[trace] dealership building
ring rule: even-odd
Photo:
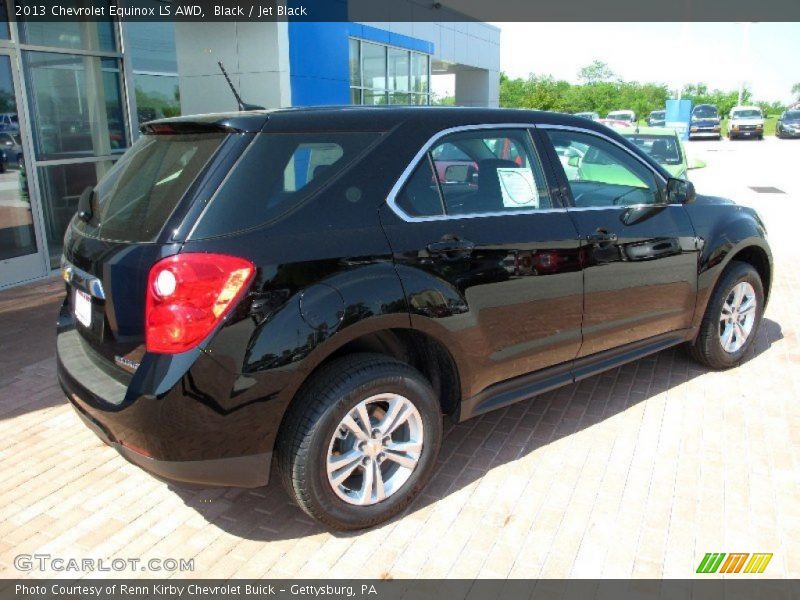
[[[236,110],[236,102],[216,63],[221,60],[245,102],[268,107],[350,104],[380,105],[393,104],[424,105],[443,101],[432,92],[432,79],[446,78],[451,103],[470,106],[497,106],[499,102],[499,29],[486,23],[468,22],[315,23],[309,22],[122,22],[112,19],[89,22],[16,22],[6,19],[14,2],[0,0],[0,249],[0,288],[45,277],[58,268],[63,235],[83,189],[96,183],[138,136],[139,123],[164,116]]]

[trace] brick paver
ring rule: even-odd
[[[765,575],[800,577],[800,414],[798,380],[797,262],[800,255],[785,221],[798,222],[790,200],[799,194],[770,199],[763,207],[776,257],[776,278],[771,302],[754,350],[743,365],[729,372],[706,372],[676,348],[601,375],[447,429],[437,474],[423,495],[400,517],[374,530],[353,534],[330,534],[297,509],[278,485],[253,490],[187,489],[160,482],[123,460],[83,426],[64,400],[54,378],[53,324],[62,286],[53,280],[0,293],[0,570],[1,577],[21,576],[12,563],[18,553],[43,553],[70,558],[194,558],[195,575],[210,577],[663,577],[690,577],[705,552],[774,552]],[[765,202],[751,193],[744,201]],[[36,571],[32,576],[59,576]]]

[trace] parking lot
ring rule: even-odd
[[[729,196],[758,209],[766,222],[776,264],[772,297],[753,351],[742,366],[730,372],[709,372],[692,362],[681,349],[669,350],[624,367],[447,429],[437,474],[422,496],[400,517],[364,533],[328,533],[295,507],[277,484],[254,490],[180,488],[154,479],[102,444],[80,421],[67,404],[55,380],[53,325],[62,287],[57,279],[0,292],[0,507],[0,568],[3,577],[58,577],[66,574],[52,570],[21,572],[14,567],[15,555],[43,553],[62,558],[194,559],[194,572],[142,571],[140,566],[109,574],[126,576],[279,577],[691,577],[707,552],[774,553],[763,577],[800,577],[800,355],[798,306],[800,247],[795,241],[800,199],[800,142],[769,138],[764,141],[690,142],[687,149],[709,165],[690,174],[699,192]]]

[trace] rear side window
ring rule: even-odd
[[[143,135],[96,186],[92,220],[88,223],[76,219],[76,227],[85,234],[109,240],[139,242],[154,241],[163,228],[178,203],[225,139],[225,133],[204,133],[198,134],[164,135]]]
[[[190,237],[197,239],[218,236],[256,227],[274,219],[314,194],[337,176],[381,135],[374,132],[315,132],[311,133],[264,133],[258,134],[209,205]]]
[[[410,216],[419,217],[494,214],[553,208],[541,166],[527,131],[523,129],[505,130],[478,129],[451,134],[441,139],[426,153],[397,197],[397,206]]]

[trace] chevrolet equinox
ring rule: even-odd
[[[357,529],[383,522],[408,506],[433,474],[442,436],[443,416],[460,422],[681,343],[712,370],[736,366],[751,347],[770,292],[772,261],[763,224],[755,212],[725,199],[698,195],[689,181],[671,178],[665,169],[623,137],[601,124],[567,115],[523,110],[412,107],[382,108],[336,107],[233,113],[164,119],[142,125],[140,138],[96,185],[83,193],[64,239],[63,270],[67,293],[57,324],[58,381],[86,425],[127,459],[162,478],[197,484],[252,487],[266,485],[272,467],[303,511],[334,529]]]

